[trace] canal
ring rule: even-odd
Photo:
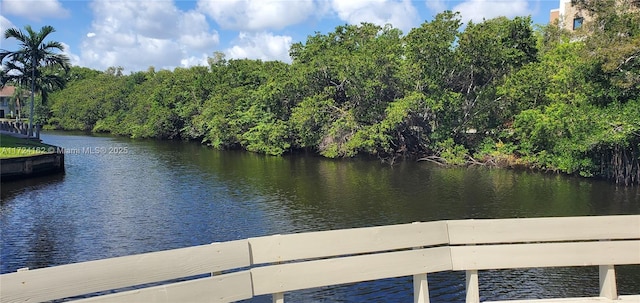
[[[0,210],[0,273],[12,272],[23,267],[36,268],[274,234],[372,226],[447,219],[640,214],[640,188],[619,187],[606,182],[524,171],[475,168],[444,168],[428,163],[404,162],[391,166],[372,160],[330,160],[308,155],[273,157],[234,151],[217,151],[195,143],[143,140],[54,132],[42,134],[44,141],[67,149],[65,174],[20,181],[2,183]],[[597,295],[598,285],[597,267],[486,271],[480,273],[481,299],[535,298]],[[410,277],[399,278],[294,292],[286,295],[285,299],[294,302],[410,302],[413,297]],[[464,272],[447,272],[429,275],[432,302],[464,302]],[[623,266],[618,269],[618,287],[621,294],[640,294],[640,266]],[[270,302],[270,297],[257,297],[250,302]]]

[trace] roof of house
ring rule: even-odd
[[[10,86],[9,85],[2,87],[0,90],[0,97],[10,97],[14,95],[15,91],[16,88],[14,86]]]
[[[7,85],[1,88],[0,89],[0,97],[10,97],[14,96],[16,89],[16,87],[11,85]],[[24,92],[21,94],[24,96],[28,95],[28,91]]]

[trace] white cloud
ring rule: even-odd
[[[216,21],[222,28],[249,31],[258,31],[270,29],[281,29],[287,26],[299,23],[305,20],[316,12],[316,7],[312,0],[298,0],[294,1],[272,0],[198,0],[198,10],[206,14]]]
[[[339,18],[351,24],[359,24],[363,22],[368,22],[380,25],[391,24],[395,27],[407,32],[418,24],[419,20],[418,13],[411,0],[352,0],[348,1],[340,0],[332,0],[332,8],[337,14]]]
[[[203,54],[199,57],[193,56],[186,58],[181,59],[180,65],[183,67],[198,66],[198,65],[203,66],[208,66],[208,61],[209,55],[205,54]]]
[[[180,31],[179,42],[188,49],[204,51],[211,53],[213,49],[219,42],[219,37],[217,32],[212,33],[209,29],[209,25],[206,20],[206,18],[203,14],[196,12],[187,12],[182,17],[178,23],[178,28]]]
[[[211,54],[219,43],[219,36],[217,32],[211,29],[204,14],[194,11],[184,12],[175,7],[172,1],[94,1],[91,6],[94,13],[94,18],[91,29],[81,44],[81,50],[80,61],[82,65],[101,70],[114,66],[123,66],[126,71],[133,71],[144,70],[151,66],[171,69],[178,66],[190,66],[194,64],[206,63],[206,54]]]
[[[12,22],[3,16],[0,15],[0,33],[2,33],[3,34],[7,29],[16,27]],[[3,38],[0,38],[0,39],[4,40],[4,35],[0,35]]]
[[[434,14],[440,13],[446,10],[447,10],[447,5],[444,0],[426,0],[425,5],[426,3],[427,8],[431,10]]]
[[[484,19],[489,19],[501,16],[512,17],[532,14],[532,10],[528,6],[528,0],[514,0],[510,1],[498,0],[469,0],[454,6],[453,11],[459,11],[464,22],[471,20],[475,22],[480,22]]]
[[[74,54],[71,52],[71,48],[68,44],[61,42],[63,49],[61,53],[67,56],[70,60],[71,65],[78,65],[80,61],[80,59],[78,55]]]
[[[38,21],[46,17],[61,18],[65,18],[70,15],[69,11],[63,8],[61,4],[58,0],[3,0],[1,4],[2,6],[2,13],[5,14],[13,15],[27,18],[34,21]]]
[[[171,1],[94,1],[91,6],[95,16],[94,25],[101,29],[112,32],[125,31],[125,30],[137,33],[145,37],[160,38],[168,38],[173,36],[177,31],[177,24],[181,14]]]
[[[292,43],[292,38],[288,36],[279,36],[264,32],[258,33],[251,33],[241,32],[234,46],[225,51],[227,58],[243,59],[243,58],[267,60],[277,60],[289,63],[291,59],[289,56],[289,50]]]
[[[5,39],[4,34],[5,31],[10,28],[18,28],[11,21],[4,17],[5,16],[0,15],[0,47],[1,49],[5,49],[12,50],[10,49],[15,49],[19,48],[17,40],[13,39],[14,38],[9,39]]]

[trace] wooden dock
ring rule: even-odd
[[[600,286],[598,297],[508,301],[518,302],[640,302],[640,294],[618,296],[615,272],[615,265],[640,264],[640,215],[610,216],[507,219],[455,220],[268,236],[59,266],[0,275],[0,302],[34,302],[83,297],[76,302],[231,302],[268,294],[273,295],[273,302],[284,303],[284,293],[304,289],[404,276],[413,276],[414,302],[429,302],[428,274],[436,272],[466,271],[466,303],[480,302],[478,279],[479,271],[493,269],[583,266],[598,266]]]

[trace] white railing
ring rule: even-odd
[[[600,266],[600,297],[564,299],[560,302],[640,302],[640,295],[617,296],[615,265],[640,264],[640,215],[615,216],[443,221],[270,236],[66,265],[0,275],[0,302],[33,302],[75,297],[102,292],[99,296],[81,299],[77,302],[230,302],[272,293],[274,302],[284,302],[284,293],[303,289],[404,276],[414,276],[414,302],[429,302],[427,275],[431,272],[452,271],[466,271],[466,302],[479,302],[478,271],[492,269],[573,266]],[[558,302],[551,300],[534,300],[538,302]]]

